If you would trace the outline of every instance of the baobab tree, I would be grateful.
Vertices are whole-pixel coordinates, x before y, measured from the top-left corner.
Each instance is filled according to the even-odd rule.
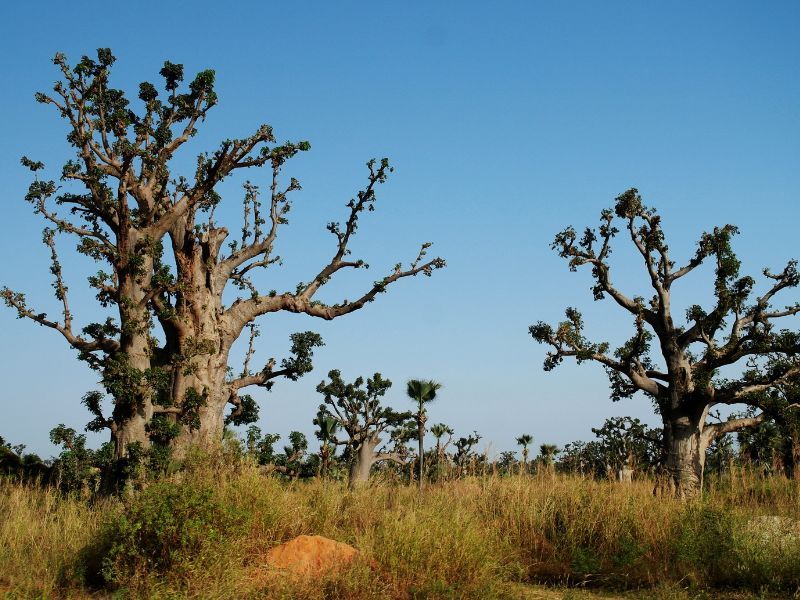
[[[250,386],[270,387],[276,378],[296,379],[311,369],[312,350],[322,342],[312,331],[293,335],[291,356],[279,364],[272,358],[260,369],[250,370],[256,318],[283,311],[329,320],[360,310],[399,279],[431,273],[445,264],[441,258],[425,259],[430,243],[425,243],[407,268],[399,263],[352,300],[328,304],[316,298],[321,288],[342,270],[368,268],[366,261],[350,257],[350,244],[364,212],[375,210],[376,190],[392,172],[388,160],[369,161],[367,183],[347,205],[346,222],[327,224],[335,242],[331,259],[290,291],[262,291],[252,282],[253,273],[281,262],[274,249],[279,229],[287,223],[291,195],[301,188],[296,178],[282,184],[279,176],[286,161],[310,148],[308,141],[278,143],[270,125],[261,125],[249,136],[224,140],[213,152],[198,155],[194,172],[179,173],[174,159],[217,103],[214,72],[206,69],[185,86],[182,65],[165,62],[162,71],[164,93],[148,81],[139,85],[138,99],[131,103],[123,90],[111,87],[110,72],[115,59],[109,49],[99,49],[95,60],[85,56],[73,67],[61,53],[53,59],[61,74],[51,93],[37,93],[36,101],[54,107],[67,125],[67,140],[76,154],[61,170],[62,187],[38,176],[45,169],[41,161],[22,159],[35,176],[25,200],[50,224],[43,237],[50,250],[55,294],[62,306],[60,319],[29,307],[24,295],[4,286],[1,296],[19,315],[58,332],[102,377],[101,382],[113,402],[113,413],[104,416],[97,395],[86,404],[95,416],[92,427],[110,429],[117,460],[126,456],[128,444],[150,447],[152,430],[170,434],[170,445],[179,456],[189,444],[214,444],[221,439],[228,405],[233,411],[227,418],[239,423],[253,422],[257,407],[250,396],[240,396],[240,390]],[[112,317],[78,328],[68,300],[68,287],[56,250],[56,233],[76,237],[79,252],[103,265],[88,282],[97,292],[98,303],[114,312]],[[257,183],[244,184],[242,236],[226,245],[230,230],[214,222],[215,208],[224,200],[216,189],[221,182],[245,170],[256,177],[265,170],[266,194]],[[229,376],[229,351],[246,328],[251,332],[250,349],[239,376]],[[229,283],[245,293],[230,303],[222,301]]]
[[[628,483],[632,481],[635,470],[641,467],[648,470],[660,457],[660,431],[650,429],[638,419],[629,417],[614,417],[605,420],[602,426],[591,430],[598,439],[608,474],[614,477],[619,481]]]
[[[522,470],[527,473],[528,457],[528,446],[533,443],[533,436],[529,434],[524,434],[516,438],[516,443],[522,446],[522,451],[523,463]]]
[[[402,441],[392,452],[380,447],[382,434],[389,433],[391,441],[398,441],[390,432],[403,429],[412,417],[410,412],[397,412],[389,407],[381,406],[381,400],[393,383],[383,378],[379,372],[367,379],[365,388],[363,377],[359,377],[352,383],[345,383],[339,370],[331,370],[328,374],[330,381],[322,381],[316,388],[319,393],[323,395],[324,403],[320,405],[317,420],[330,417],[347,435],[347,439],[338,439],[334,433],[329,440],[335,445],[342,445],[348,448],[351,459],[348,482],[350,489],[368,481],[370,471],[373,465],[381,461],[390,461],[403,466],[406,462],[406,454],[402,450]]]
[[[482,437],[476,430],[472,434],[458,438],[454,443],[456,450],[453,456],[453,460],[458,470],[458,476],[460,477],[467,474],[467,466],[470,461],[475,462],[477,456],[472,449],[478,444]],[[474,472],[470,474],[474,475]]]
[[[414,379],[407,382],[407,396],[417,405],[417,410],[414,415],[418,431],[418,486],[422,488],[424,473],[424,437],[426,430],[425,425],[427,421],[426,404],[432,402],[436,399],[438,390],[442,388],[442,384],[431,380],[418,380]]]
[[[777,322],[800,312],[800,303],[774,309],[771,304],[778,294],[799,284],[796,262],[791,260],[780,272],[763,271],[770,284],[767,291],[751,300],[755,279],[739,275],[740,265],[730,243],[738,228],[729,224],[702,235],[693,257],[680,267],[673,261],[656,211],[645,206],[637,190],[631,188],[617,198],[614,209],[602,210],[599,230],[587,228],[581,237],[571,226],[556,235],[552,246],[573,270],[589,265],[594,282],[593,291],[596,301],[608,297],[634,318],[634,336],[611,354],[608,343],[594,343],[585,337],[582,315],[574,308],[566,309],[566,320],[554,327],[540,321],[529,329],[535,340],[551,347],[544,362],[544,370],[552,370],[567,357],[574,357],[578,362],[591,361],[604,365],[611,383],[611,398],[616,400],[642,392],[651,398],[663,421],[664,466],[667,491],[679,497],[693,497],[701,491],[706,448],[717,436],[762,422],[764,414],[712,423],[707,418],[713,406],[743,403],[758,404],[758,394],[783,384],[800,372],[797,355],[800,350],[800,336],[795,332],[777,328]],[[621,229],[626,232],[643,262],[646,278],[654,293],[650,300],[629,296],[612,283],[610,257],[612,241]],[[708,259],[714,262],[714,305],[709,311],[696,304],[687,309],[685,326],[676,325],[673,319],[672,285],[694,271]],[[739,378],[724,378],[719,375],[720,369],[744,362],[748,365]],[[654,336],[663,362],[659,367],[649,353]],[[749,368],[767,357],[771,357],[770,368]]]
[[[788,382],[760,395],[758,405],[765,412],[766,419],[754,429],[737,432],[739,448],[743,455],[754,462],[763,462],[767,455],[773,454],[775,466],[780,466],[787,475],[800,480],[800,410],[797,410],[800,399],[800,376]],[[752,407],[748,412],[753,413]]]
[[[576,473],[583,477],[590,474],[596,478],[604,477],[608,477],[608,463],[604,452],[601,443],[597,441],[586,442],[578,440],[566,444],[562,450],[558,465],[561,471],[569,473]]]

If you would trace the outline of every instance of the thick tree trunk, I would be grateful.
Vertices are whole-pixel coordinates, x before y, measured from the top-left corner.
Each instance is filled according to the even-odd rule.
[[[632,483],[635,469],[635,460],[633,455],[629,452],[624,463],[619,470],[617,474],[617,478],[620,483]]]
[[[120,350],[107,367],[103,377],[108,379],[105,387],[116,390],[112,418],[112,441],[115,447],[114,456],[116,460],[125,459],[128,446],[135,443],[140,444],[143,450],[148,449],[150,444],[147,426],[153,416],[153,405],[149,383],[138,378],[152,367],[152,352],[149,335],[150,317],[148,307],[141,304],[146,294],[145,289],[149,285],[153,262],[150,256],[144,255],[139,272],[129,272],[120,282],[119,291],[121,300],[119,317],[121,326]],[[135,248],[135,240],[130,241],[131,248]]]
[[[375,450],[381,442],[378,436],[373,434],[373,436],[358,445],[354,452],[349,472],[348,485],[349,489],[353,489],[368,482],[371,468],[375,463],[388,460],[400,465],[405,465],[404,456],[395,452],[387,453],[380,453]]]
[[[180,460],[185,457],[188,450],[193,447],[209,450],[218,446],[223,439],[224,421],[229,395],[228,387],[225,383],[227,367],[227,352],[223,355],[203,356],[195,372],[183,380],[180,391],[175,393],[184,405],[184,418],[186,422],[177,438],[173,442],[173,458]],[[201,404],[194,409],[186,404],[194,398],[200,399]]]
[[[115,398],[115,407],[112,417],[113,422],[111,439],[114,444],[114,459],[119,460],[128,456],[128,447],[132,444],[139,444],[142,450],[147,450],[151,444],[147,429],[147,425],[152,418],[154,409],[150,392],[147,388],[138,390],[127,390],[131,397],[126,396]],[[127,363],[129,368],[144,371],[150,367],[149,357],[142,353],[129,354]]]
[[[628,466],[624,466],[618,471],[617,476],[618,482],[628,484],[632,483],[633,479],[634,470]]]
[[[176,302],[177,317],[173,334],[173,342],[185,364],[177,365],[173,378],[171,394],[173,404],[182,409],[181,418],[183,422],[180,433],[172,442],[172,457],[177,460],[183,459],[191,447],[210,449],[218,445],[222,440],[226,407],[231,394],[226,383],[229,350],[234,340],[223,317],[222,290],[218,289],[212,273],[220,246],[228,232],[223,229],[215,229],[203,235],[198,242],[193,233],[179,226],[172,234],[181,291]]]
[[[699,496],[702,492],[703,478],[706,450],[710,440],[706,440],[702,433],[705,417],[705,410],[699,415],[688,415],[684,414],[665,416],[664,423],[665,460],[664,464],[666,492],[678,498],[689,499]]]
[[[124,459],[128,453],[128,447],[132,444],[140,444],[143,450],[147,450],[150,444],[148,433],[146,427],[152,417],[152,404],[148,412],[147,407],[136,410],[133,415],[112,429],[111,440],[114,445],[114,460]]]
[[[695,389],[691,366],[673,338],[662,339],[662,353],[667,361],[668,371],[672,377],[668,390],[658,401],[663,424],[663,464],[665,480],[661,492],[682,499],[689,499],[699,496],[702,492],[705,451],[711,440],[703,431],[709,408],[708,398],[697,396],[701,392]]]
[[[355,449],[349,472],[348,487],[353,489],[368,482],[371,468],[375,461],[376,457],[375,449],[380,441],[378,438],[373,438],[362,443]]]

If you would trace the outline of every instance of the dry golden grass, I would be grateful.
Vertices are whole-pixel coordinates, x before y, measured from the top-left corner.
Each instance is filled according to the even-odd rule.
[[[126,597],[167,598],[583,598],[624,593],[626,597],[675,599],[719,597],[720,589],[739,589],[731,598],[748,597],[751,592],[790,597],[800,586],[800,540],[788,539],[779,549],[747,525],[757,514],[800,519],[800,495],[797,482],[761,478],[747,472],[736,472],[732,478],[712,483],[702,502],[686,503],[654,497],[650,481],[624,485],[560,476],[471,479],[428,486],[421,494],[416,488],[377,483],[351,493],[340,483],[318,481],[282,483],[245,466],[234,471],[198,469],[164,488],[154,486],[128,501],[106,500],[89,503],[46,489],[0,482],[0,591],[12,597],[78,597],[116,589]],[[207,520],[193,524],[213,541],[176,550],[168,566],[156,570],[146,550],[130,547],[114,528],[125,522],[136,533],[137,508],[155,506],[160,518],[146,525],[157,543],[173,543],[160,527],[175,507],[159,505],[159,490],[172,488],[195,493],[218,508],[234,507],[236,517],[228,529]],[[351,544],[361,551],[359,560],[345,570],[323,578],[304,580],[256,577],[265,551],[300,534],[320,535]],[[115,552],[116,578],[98,589],[98,573],[115,542],[120,545]]]
[[[5,589],[7,594],[14,593],[21,597],[51,597],[65,593],[65,570],[82,550],[91,544],[98,530],[100,522],[112,508],[113,501],[101,501],[91,506],[83,501],[66,498],[53,489],[45,489],[34,486],[20,486],[0,478],[0,590]]]

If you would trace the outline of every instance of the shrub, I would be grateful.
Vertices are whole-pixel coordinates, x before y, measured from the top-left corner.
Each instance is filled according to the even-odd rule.
[[[676,570],[675,577],[686,575],[692,582],[710,585],[769,590],[797,590],[800,586],[800,536],[797,531],[794,519],[782,519],[778,517],[757,517],[748,512],[725,510],[705,503],[687,507],[684,518],[674,538],[674,559],[672,563]]]
[[[249,514],[240,508],[222,503],[209,484],[195,482],[175,483],[164,482],[150,486],[137,495],[123,511],[109,520],[104,529],[104,553],[102,572],[105,579],[112,583],[120,583],[144,575],[182,574],[205,565],[220,554],[244,532],[249,522]]]

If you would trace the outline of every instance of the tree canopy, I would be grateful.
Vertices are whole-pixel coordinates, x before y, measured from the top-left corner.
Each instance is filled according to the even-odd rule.
[[[60,183],[42,177],[46,165],[24,156],[21,163],[34,174],[26,199],[48,224],[42,239],[50,250],[53,287],[62,307],[60,319],[30,307],[24,294],[3,286],[2,298],[20,316],[57,331],[101,377],[102,386],[113,402],[112,415],[102,414],[102,394],[87,395],[84,402],[94,416],[92,429],[110,428],[117,460],[124,458],[131,443],[146,449],[156,443],[181,452],[190,445],[219,442],[225,421],[240,424],[253,421],[258,409],[252,397],[239,392],[248,386],[270,387],[276,378],[297,379],[310,370],[313,350],[323,342],[313,331],[292,335],[290,356],[279,362],[271,357],[262,368],[251,370],[257,317],[278,312],[289,312],[329,320],[360,310],[397,281],[445,267],[444,259],[425,257],[431,244],[425,242],[407,267],[398,262],[363,291],[333,304],[320,301],[317,293],[341,271],[368,268],[366,260],[352,257],[350,244],[365,213],[375,210],[376,190],[393,172],[388,159],[367,161],[367,184],[346,203],[345,221],[326,225],[335,242],[330,260],[291,290],[260,290],[251,276],[258,270],[280,265],[274,246],[280,229],[287,224],[294,194],[302,188],[297,178],[282,183],[280,173],[287,161],[311,148],[308,141],[279,143],[271,125],[261,124],[248,136],[225,139],[213,150],[198,154],[193,171],[181,172],[175,159],[218,103],[214,70],[203,70],[186,83],[183,66],[166,61],[160,72],[161,84],[141,82],[135,99],[112,85],[111,71],[116,59],[108,48],[100,48],[94,58],[85,56],[73,66],[62,53],[53,58],[60,75],[51,92],[36,94],[36,101],[53,108],[67,125],[67,141],[75,155],[60,168]],[[100,265],[89,281],[100,306],[111,310],[112,316],[79,326],[69,301],[69,291],[55,242],[61,234],[74,237],[79,252]],[[231,236],[229,229],[215,222],[215,209],[225,200],[217,189],[220,183],[244,171],[264,183],[244,182],[241,236]],[[238,377],[229,372],[229,349],[246,328],[250,334],[250,349]],[[230,302],[222,298],[229,283],[241,292]]]
[[[529,327],[533,339],[550,347],[544,362],[544,370],[552,370],[569,356],[578,362],[593,361],[604,366],[610,381],[612,399],[618,400],[642,391],[652,399],[664,423],[665,466],[672,489],[679,495],[694,496],[700,487],[705,449],[719,435],[761,422],[763,415],[713,423],[707,421],[708,412],[714,406],[747,403],[758,407],[759,394],[789,381],[800,372],[800,333],[779,326],[782,320],[800,312],[800,304],[773,306],[778,295],[800,284],[796,261],[791,260],[778,272],[764,269],[763,275],[771,284],[762,295],[754,295],[754,278],[740,275],[740,262],[733,250],[732,240],[739,230],[730,223],[701,235],[693,256],[680,267],[673,259],[658,213],[644,204],[636,188],[617,196],[614,208],[602,210],[598,229],[586,228],[581,236],[570,226],[556,235],[552,246],[573,271],[588,265],[594,282],[592,290],[595,300],[609,298],[633,318],[633,336],[613,352],[607,342],[593,342],[585,336],[582,314],[574,308],[566,308],[566,319],[554,327],[541,321]],[[610,257],[614,238],[624,232],[641,258],[645,277],[653,292],[649,299],[628,296],[612,282]],[[708,310],[694,303],[686,312],[684,325],[675,324],[672,303],[672,286],[708,260],[714,264],[714,305]],[[741,377],[722,377],[720,369],[737,364],[743,365]],[[660,361],[652,354],[655,339]]]

